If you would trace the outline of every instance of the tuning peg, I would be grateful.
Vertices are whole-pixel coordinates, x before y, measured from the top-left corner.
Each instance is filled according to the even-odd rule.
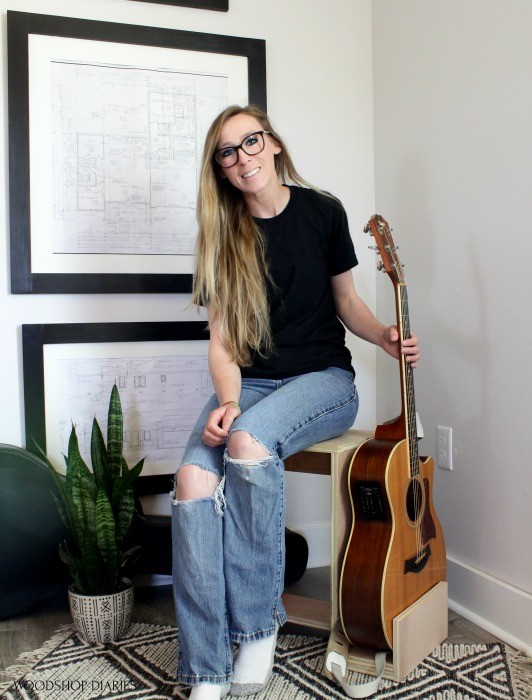
[[[366,224],[363,229],[363,231],[366,233],[370,233],[373,237],[373,231],[372,233],[371,228],[369,224]]]
[[[378,246],[368,246],[368,249],[378,251]]]
[[[385,267],[383,262],[382,261],[378,261],[376,266],[378,271],[384,271],[385,273]]]

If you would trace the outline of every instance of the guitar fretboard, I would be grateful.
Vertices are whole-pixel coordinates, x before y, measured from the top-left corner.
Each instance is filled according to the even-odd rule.
[[[414,380],[414,371],[410,363],[406,361],[405,355],[401,355],[401,361],[402,383],[403,387],[406,428],[408,438],[410,465],[410,476],[414,477],[419,475],[419,458],[417,436],[417,424],[415,403]],[[400,318],[400,341],[410,338],[410,327],[407,290],[406,284],[403,283],[398,285],[398,307]]]

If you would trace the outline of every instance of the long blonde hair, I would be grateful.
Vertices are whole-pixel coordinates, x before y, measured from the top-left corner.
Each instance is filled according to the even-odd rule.
[[[273,349],[267,292],[268,273],[263,236],[247,207],[241,192],[221,176],[213,157],[218,145],[221,131],[227,121],[238,114],[245,114],[255,118],[282,150],[275,157],[275,168],[280,182],[309,186],[298,174],[282,140],[273,128],[265,112],[253,105],[243,107],[234,105],[225,109],[215,120],[207,133],[201,168],[197,207],[199,229],[196,247],[196,259],[192,298],[192,304],[210,307],[211,318],[218,321],[222,341],[232,360],[240,366],[250,366],[253,352],[268,356]]]

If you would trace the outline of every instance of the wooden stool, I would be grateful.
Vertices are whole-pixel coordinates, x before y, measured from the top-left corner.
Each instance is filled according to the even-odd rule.
[[[373,436],[373,433],[355,430],[349,430],[341,436],[315,444],[307,450],[292,456],[285,461],[285,467],[287,471],[325,475],[331,475],[331,554],[330,581],[331,601],[324,601],[288,593],[283,594],[283,601],[289,621],[321,630],[331,630],[339,616],[338,599],[339,579],[344,553],[351,527],[351,512],[347,480],[347,474],[351,459],[356,448],[360,443]]]

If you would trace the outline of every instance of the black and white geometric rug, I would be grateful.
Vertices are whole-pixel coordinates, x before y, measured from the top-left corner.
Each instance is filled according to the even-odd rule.
[[[94,646],[81,640],[70,625],[62,628],[38,650],[21,656],[18,664],[5,672],[0,683],[0,699],[5,700],[162,700],[169,698],[188,698],[189,689],[175,683],[177,648],[177,631],[175,627],[141,624],[133,624],[125,637],[114,644]],[[531,691],[527,659],[503,644],[452,645],[443,643],[401,683],[384,680],[374,698],[391,698],[399,700],[528,700]],[[249,696],[258,700],[317,700],[347,698],[342,689],[324,675],[324,665],[327,642],[324,638],[292,635],[279,635],[273,675],[268,686],[260,695]],[[358,683],[371,678],[352,672],[348,681]]]

